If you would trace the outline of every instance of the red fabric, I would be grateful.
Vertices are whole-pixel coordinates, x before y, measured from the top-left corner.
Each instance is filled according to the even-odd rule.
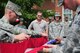
[[[44,48],[44,46],[40,46],[42,47],[35,48],[32,50],[26,53],[36,53]]]
[[[31,39],[32,45],[33,48],[42,46],[44,44],[48,41],[47,37],[42,37],[40,38],[33,38]]]
[[[24,51],[28,48],[33,48],[42,46],[42,45],[48,41],[46,37],[42,37],[40,38],[31,38],[28,40],[24,40],[24,42],[20,43],[11,43],[13,44],[9,43],[0,43],[0,48],[1,52],[0,53],[24,53]]]
[[[25,53],[36,53],[44,48],[50,48],[47,46],[42,46],[35,48],[32,50],[28,52]]]

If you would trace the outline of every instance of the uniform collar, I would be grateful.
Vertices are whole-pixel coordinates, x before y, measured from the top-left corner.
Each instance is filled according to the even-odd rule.
[[[8,18],[7,20],[5,16],[3,16],[1,20],[6,23],[9,23]]]
[[[61,23],[59,22],[54,22],[55,25],[59,25]]]

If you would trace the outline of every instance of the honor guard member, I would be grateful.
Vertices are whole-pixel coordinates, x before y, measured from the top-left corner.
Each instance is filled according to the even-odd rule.
[[[52,49],[53,53],[80,53],[80,0],[58,0],[59,4],[58,2],[59,5],[58,6],[64,5],[64,8],[67,8],[71,10],[75,11],[75,15],[74,20],[72,23],[72,24],[69,29],[68,32],[68,36],[67,34],[66,40],[64,44],[64,47],[62,48],[62,52],[57,52],[60,51],[59,48],[55,49],[55,51],[53,50]],[[65,35],[65,34],[64,33],[64,35]],[[53,48],[54,50],[54,47]]]
[[[74,20],[72,23],[71,27],[69,29],[68,34],[66,39],[67,39],[64,45],[63,49],[63,53],[80,53],[80,0],[59,0],[59,6],[64,5],[64,8],[67,8],[71,10],[76,11],[75,15]],[[64,35],[65,35],[65,34],[64,33]]]
[[[62,38],[61,37],[63,36],[62,33],[63,26],[62,25],[60,22],[61,17],[59,13],[57,12],[56,11],[54,19],[55,21],[50,23],[49,28],[49,37],[50,39],[54,39],[58,37]]]
[[[10,24],[10,22],[14,22],[18,17],[22,15],[20,11],[20,7],[12,2],[10,1],[9,0],[5,8],[5,12],[4,16],[0,19],[0,42],[10,42],[21,41],[28,38],[33,35],[38,35],[36,34],[46,36],[47,34],[39,32],[29,30],[20,28],[18,27],[16,27]]]

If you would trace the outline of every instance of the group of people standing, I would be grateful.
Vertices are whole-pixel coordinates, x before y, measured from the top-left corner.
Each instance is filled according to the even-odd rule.
[[[65,29],[68,29],[68,25],[70,24],[68,23],[69,21],[68,21],[68,17],[65,17],[65,22],[64,23],[61,22],[61,15],[58,13],[56,11],[55,16],[53,16],[51,19],[54,19],[53,21],[50,22],[50,20],[48,20],[47,23],[46,20],[42,17],[42,12],[41,11],[37,12],[36,19],[34,21],[31,22],[28,28],[30,30],[38,31],[38,32],[44,32],[48,34],[48,37],[51,40],[57,38],[57,37],[61,37],[64,36],[64,33],[66,33],[66,32],[64,32],[64,30],[66,31]],[[64,29],[64,28],[66,28]],[[50,22],[50,23],[49,22]]]
[[[19,12],[20,8],[20,7],[10,1],[9,0],[5,8],[5,12],[4,16],[0,19],[0,42],[11,42],[9,43],[13,42],[11,43],[22,41],[31,37],[32,36],[38,35],[41,36],[47,36],[50,40],[53,39],[59,38],[59,39],[63,40],[64,36],[66,36],[66,39],[64,44],[63,47],[62,47],[60,52],[59,52],[58,51],[60,50],[56,50],[54,47],[52,51],[54,52],[52,53],[58,53],[62,52],[60,53],[80,53],[80,16],[79,18],[80,14],[80,0],[59,0],[59,6],[62,5],[64,5],[64,8],[66,8],[70,9],[77,12],[76,13],[74,20],[69,28],[65,25],[69,22],[67,22],[61,23],[60,20],[61,18],[59,14],[55,14],[54,18],[54,22],[53,20],[50,24],[46,24],[48,23],[42,19],[42,12],[38,12],[36,16],[37,18],[36,20],[32,21],[28,28],[29,29],[22,29],[22,28],[11,25],[10,22],[14,22],[16,19],[17,18],[21,15],[22,15],[20,11]],[[68,28],[70,30],[64,30]],[[66,20],[64,21],[67,21],[67,17]],[[66,33],[68,34],[65,34]]]

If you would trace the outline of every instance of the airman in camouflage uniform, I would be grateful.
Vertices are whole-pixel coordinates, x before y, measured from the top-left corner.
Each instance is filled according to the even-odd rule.
[[[62,38],[63,36],[62,32],[63,28],[63,26],[60,21],[60,15],[61,14],[57,13],[55,15],[55,21],[51,22],[49,26],[49,37],[50,39],[54,39],[58,37]],[[57,19],[58,19],[58,20],[57,21]]]
[[[76,11],[76,16],[75,14],[74,21],[72,23],[71,27],[69,27],[68,34],[66,37],[66,40],[63,46],[62,51],[62,52],[58,49],[61,47],[58,48],[57,46],[57,49],[53,47],[53,51],[52,49],[53,53],[80,53],[80,0],[59,0],[59,6],[63,4],[64,6],[64,8],[66,8],[70,9],[74,11]],[[65,35],[65,34],[64,33],[64,35]],[[54,49],[55,49],[55,50],[54,51]]]
[[[57,11],[55,14],[55,19],[54,17],[55,21],[51,22],[49,26],[49,35],[50,41],[52,38],[52,40],[57,38],[64,42],[64,37],[63,39],[64,33],[63,34],[64,30],[63,32],[63,26],[61,22],[60,21],[61,17],[59,13]],[[54,48],[54,47],[49,49],[53,50],[52,51],[52,53],[62,53],[61,48],[62,50],[62,47],[58,45],[57,46],[59,47]],[[63,44],[62,41],[61,44]]]
[[[67,38],[63,48],[63,53],[80,53],[80,0],[59,0],[60,2],[59,1],[60,6],[62,3],[64,6],[64,8],[66,8],[70,9],[74,11],[76,11],[76,16],[75,14],[74,20],[70,28],[69,29]],[[65,35],[65,34],[64,33],[64,35]]]
[[[5,8],[5,14],[0,20],[0,42],[14,42],[15,40],[14,36],[15,37],[16,37],[17,40],[23,40],[30,37],[29,35],[38,35],[36,34],[40,35],[44,35],[43,36],[47,34],[43,33],[37,32],[36,31],[32,31],[25,29],[21,29],[23,28],[16,27],[10,24],[10,22],[14,21],[13,22],[15,21],[13,20],[17,20],[16,19],[20,14],[21,16],[21,12],[18,10],[20,10],[19,6],[18,6],[10,1],[9,0]],[[7,13],[7,11],[8,11],[8,12]],[[10,16],[11,16],[11,17],[10,18]],[[15,36],[15,35],[16,35],[17,36]]]

